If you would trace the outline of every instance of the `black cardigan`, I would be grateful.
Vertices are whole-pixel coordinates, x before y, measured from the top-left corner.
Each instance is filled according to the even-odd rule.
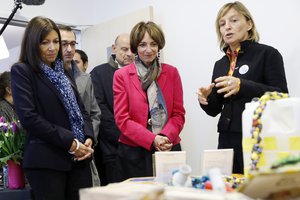
[[[217,88],[213,88],[212,92],[208,97],[208,105],[201,105],[202,109],[210,116],[215,116],[221,113],[221,114],[218,124],[218,132],[242,132],[242,113],[245,107],[245,103],[250,101],[255,97],[260,97],[267,91],[275,91],[288,93],[287,83],[285,75],[283,60],[281,54],[275,48],[248,40],[241,43],[241,49],[239,52],[233,76],[241,79],[240,89],[237,95],[233,95],[228,98],[224,98],[224,93],[218,94],[217,92]],[[228,56],[224,55],[221,59],[216,62],[213,70],[212,83],[217,78],[221,76],[227,76],[229,70],[230,62]],[[224,49],[225,54],[228,47]]]

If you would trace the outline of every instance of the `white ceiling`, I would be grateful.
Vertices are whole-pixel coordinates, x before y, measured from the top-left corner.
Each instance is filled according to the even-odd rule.
[[[5,41],[8,49],[11,49],[20,45],[22,39],[23,31],[24,33],[24,28],[22,27],[8,25],[2,34]],[[3,24],[0,24],[0,25],[2,29]]]
[[[9,50],[13,48],[21,43],[24,27],[14,26],[14,21],[28,22],[32,18],[39,15],[51,18],[53,20],[58,23],[74,26],[78,29],[82,29],[111,19],[128,13],[134,10],[148,6],[153,0],[89,0],[85,1],[79,0],[45,0],[44,5],[30,6],[23,4],[21,9],[18,9],[13,18],[2,34]],[[11,14],[15,7],[14,0],[2,0],[0,10],[0,28],[2,28],[4,22]]]
[[[31,5],[29,6],[23,4],[22,9],[18,9],[17,13],[15,14],[14,19],[25,20],[29,20],[34,17],[40,15],[50,18],[58,23],[66,23],[79,26],[85,26],[94,25],[122,15],[130,13],[130,12],[150,5],[154,0],[89,0],[84,1],[80,0],[45,0],[44,4],[36,6]],[[14,0],[1,0],[0,17],[4,17],[8,18],[12,11],[14,7]]]

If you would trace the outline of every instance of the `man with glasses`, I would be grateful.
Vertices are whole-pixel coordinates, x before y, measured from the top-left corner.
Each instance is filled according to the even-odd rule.
[[[118,128],[115,123],[113,107],[113,89],[112,91],[113,78],[115,71],[120,68],[131,63],[133,61],[134,57],[130,49],[130,39],[129,34],[123,33],[118,36],[115,40],[114,44],[112,44],[112,51],[113,53],[110,58],[109,62],[95,67],[91,72],[91,75],[95,91],[95,95],[99,106],[102,112],[101,117],[100,132],[98,140],[99,140],[99,145],[95,149],[95,157],[96,165],[98,169],[100,176],[101,181],[101,185],[106,185],[109,183],[113,183],[119,180],[116,169],[116,161],[118,144],[118,140],[120,133]]]
[[[71,27],[62,25],[59,28],[61,36],[63,57],[65,70],[69,71],[74,78],[77,86],[78,91],[80,95],[86,110],[90,115],[92,121],[94,132],[94,145],[97,144],[97,138],[99,131],[100,120],[101,112],[97,103],[94,93],[94,91],[90,75],[81,71],[80,70],[73,59],[75,53],[77,41],[76,43],[76,36]],[[97,170],[93,161],[91,163],[91,169],[93,180],[93,186],[99,186],[100,182]]]

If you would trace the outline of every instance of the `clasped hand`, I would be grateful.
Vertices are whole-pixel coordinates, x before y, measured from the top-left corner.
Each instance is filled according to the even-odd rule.
[[[156,136],[153,143],[154,148],[158,151],[170,151],[172,148],[173,144],[169,141],[168,137],[160,135],[156,135]]]
[[[94,152],[94,150],[92,148],[92,143],[93,143],[91,139],[90,138],[86,139],[86,140],[84,144],[80,143],[79,145],[79,149],[75,151],[74,156],[75,156],[74,160],[77,161],[85,160],[86,159],[90,157],[91,157],[91,156]]]

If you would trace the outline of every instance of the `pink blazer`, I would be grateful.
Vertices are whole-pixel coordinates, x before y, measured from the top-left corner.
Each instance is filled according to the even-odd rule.
[[[113,85],[114,99],[114,113],[117,126],[122,131],[118,141],[131,146],[142,147],[148,150],[151,150],[155,135],[145,127],[147,127],[148,116],[149,110],[146,93],[142,89],[140,81],[137,74],[135,64],[131,62],[131,64],[116,71],[114,75]],[[165,99],[168,113],[168,120],[161,133],[167,136],[174,146],[179,143],[181,139],[180,139],[179,135],[184,125],[185,119],[185,110],[183,104],[183,93],[181,79],[176,68],[167,64],[162,64],[162,71],[158,79],[158,83],[161,89]]]

